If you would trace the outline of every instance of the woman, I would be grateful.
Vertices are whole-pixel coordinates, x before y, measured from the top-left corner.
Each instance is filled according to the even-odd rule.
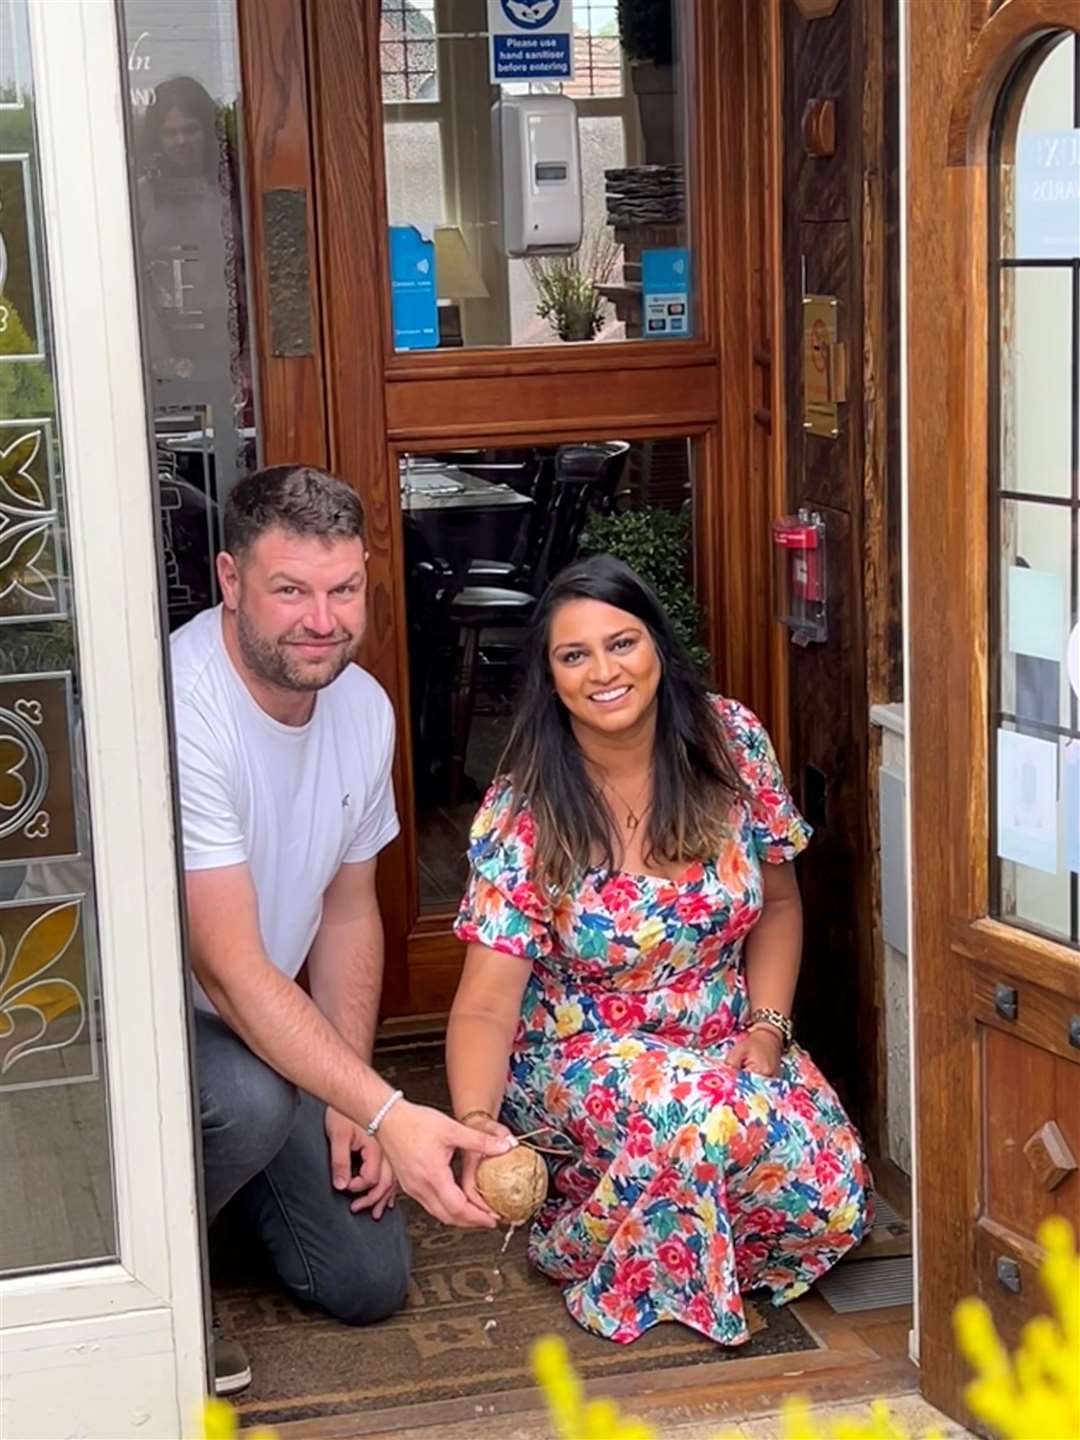
[[[585,1328],[626,1343],[659,1321],[677,1320],[728,1346],[749,1338],[741,1294],[762,1287],[780,1305],[800,1294],[861,1239],[868,1224],[870,1180],[856,1133],[830,1087],[804,1051],[787,1042],[801,948],[801,908],[792,862],[811,833],[791,802],[765,730],[745,706],[707,695],[656,597],[624,564],[602,555],[573,565],[556,578],[537,606],[525,687],[504,765],[475,820],[470,843],[471,877],[455,929],[470,946],[449,1023],[446,1057],[456,1115],[489,1133],[548,1131],[538,1139],[571,1152],[531,1233],[530,1258],[564,1285],[568,1310]],[[475,1166],[466,1160],[462,1184],[476,1204]]]
[[[142,245],[153,304],[151,315],[151,347],[155,373],[160,378],[209,380],[236,390],[236,404],[244,404],[249,388],[238,184],[223,112],[202,85],[190,76],[176,76],[160,84],[142,120],[141,145],[144,174],[138,185]]]

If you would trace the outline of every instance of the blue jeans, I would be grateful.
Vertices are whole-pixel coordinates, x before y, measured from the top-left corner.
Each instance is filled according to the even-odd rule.
[[[212,1015],[196,1011],[196,1052],[208,1224],[231,1202],[243,1226],[263,1242],[284,1288],[296,1301],[320,1307],[347,1324],[363,1324],[385,1318],[403,1307],[408,1282],[409,1248],[403,1209],[388,1210],[375,1222],[369,1212],[351,1213],[352,1194],[332,1189],[324,1121],[325,1105],[298,1089],[255,1056],[224,1022]]]

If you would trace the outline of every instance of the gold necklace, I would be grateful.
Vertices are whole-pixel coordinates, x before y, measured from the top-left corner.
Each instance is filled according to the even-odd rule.
[[[645,805],[639,815],[634,805],[631,805],[609,779],[605,778],[603,783],[606,788],[611,791],[626,809],[627,813],[624,825],[627,831],[632,834],[638,827],[640,823],[651,807],[652,801]],[[645,794],[651,783],[651,775],[641,790],[641,796]],[[637,802],[640,803],[640,795]]]

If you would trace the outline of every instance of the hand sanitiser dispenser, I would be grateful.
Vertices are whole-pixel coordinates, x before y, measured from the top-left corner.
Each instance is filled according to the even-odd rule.
[[[581,170],[577,114],[573,100],[563,95],[503,95],[492,109],[494,142],[499,160],[502,240],[506,254],[511,257],[572,252],[580,246],[583,227]]]

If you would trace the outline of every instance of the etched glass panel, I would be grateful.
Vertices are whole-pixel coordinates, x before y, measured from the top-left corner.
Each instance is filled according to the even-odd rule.
[[[77,617],[73,614],[65,490],[85,479],[65,472],[61,440],[63,419],[57,410],[48,277],[34,120],[33,73],[25,0],[0,0],[0,410],[0,1272],[35,1270],[113,1258],[117,1252],[89,813],[85,779]]]
[[[253,366],[247,287],[239,51],[232,5],[199,6],[196,24],[189,0],[121,0],[133,145],[130,163],[140,269],[139,294],[148,354],[156,446],[158,511],[163,535],[166,600],[170,629],[218,599],[214,557],[220,546],[220,517],[231,486],[257,464]]]

